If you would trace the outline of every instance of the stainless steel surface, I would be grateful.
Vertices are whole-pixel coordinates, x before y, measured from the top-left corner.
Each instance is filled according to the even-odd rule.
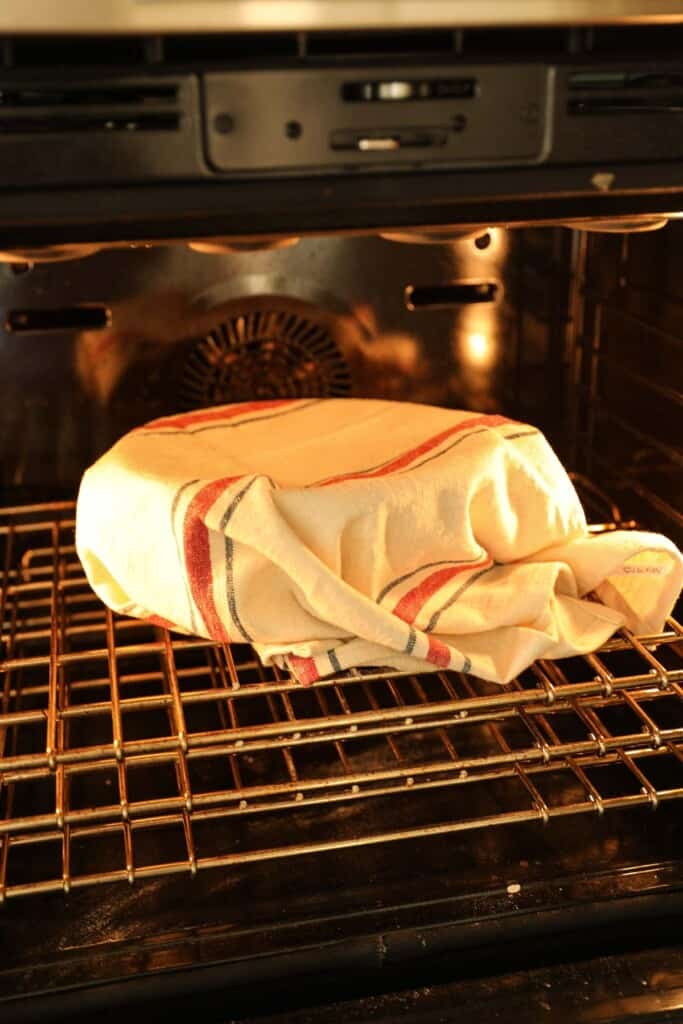
[[[10,897],[198,870],[535,821],[547,824],[560,817],[647,806],[683,797],[683,628],[673,619],[661,635],[637,637],[624,630],[594,654],[564,662],[539,662],[508,686],[498,687],[458,673],[395,676],[381,671],[348,673],[305,689],[277,670],[263,668],[247,645],[229,647],[172,635],[158,625],[116,617],[99,602],[86,584],[74,548],[72,503],[5,509],[1,514],[3,567],[0,606],[2,637],[0,739],[1,807],[0,896]],[[259,844],[259,818],[311,807],[310,834],[289,835],[285,823],[276,847]],[[428,790],[453,793],[448,818],[431,817],[426,799],[421,820],[404,816],[403,798]],[[366,803],[367,813],[349,833],[330,808]],[[395,826],[378,831],[372,815],[377,801],[395,803]],[[471,786],[489,794],[490,810],[473,815],[467,798]],[[145,853],[149,833],[167,836],[150,861]],[[106,846],[109,866],[94,858],[95,843]]]
[[[402,166],[412,170],[419,161],[446,166],[537,164],[549,157],[553,143],[553,105],[556,86],[554,68],[531,62],[505,66],[469,63],[458,66],[458,82],[472,83],[471,89],[442,97],[437,91],[430,100],[351,102],[346,98],[346,89],[362,90],[368,82],[375,82],[381,73],[374,65],[257,71],[211,71],[203,76],[207,161],[217,173],[268,173],[305,168],[315,173],[330,167],[346,173],[353,166],[372,168],[382,155],[382,166]],[[426,85],[447,86],[453,81],[453,63],[433,61],[411,67],[411,74]],[[230,117],[231,131],[223,131],[221,118]],[[286,133],[289,124],[297,125],[294,135]]]
[[[251,381],[264,397],[277,397],[283,387],[296,391],[315,382],[321,395],[332,385],[333,370],[348,367],[352,395],[429,402],[494,411],[500,406],[500,362],[506,353],[506,324],[510,314],[503,301],[408,312],[403,298],[406,286],[446,285],[462,280],[501,280],[509,241],[507,233],[493,229],[481,250],[472,240],[428,246],[399,245],[379,238],[306,238],[294,247],[251,252],[197,253],[182,245],[121,248],[67,264],[39,265],[22,275],[0,265],[0,367],[5,385],[0,416],[0,486],[24,489],[24,497],[71,497],[86,466],[132,426],[187,405],[237,400]],[[27,338],[3,330],[13,311],[55,309],[95,302],[111,310],[111,327],[105,330],[49,331]],[[243,321],[249,335],[256,327],[255,314],[276,313],[270,337],[259,336],[263,344],[239,347],[244,361],[207,363],[205,340],[229,321]],[[305,358],[296,365],[301,379],[273,380],[272,366],[292,367],[287,337],[293,318],[318,326],[325,338],[326,360],[309,367]],[[188,392],[188,368],[199,359],[206,372],[193,372],[192,396]],[[303,353],[311,347],[305,339],[297,348]]]
[[[0,30],[15,32],[79,32],[196,31],[263,31],[277,29],[317,29],[408,28],[439,25],[571,24],[579,22],[616,23],[642,20],[663,22],[683,19],[683,4],[678,0],[605,0],[598,6],[591,0],[480,0],[475,5],[461,0],[428,0],[418,3],[407,0],[114,0],[95,6],[88,0],[63,0],[58,6],[51,0],[35,0],[29,5],[21,0],[5,0],[0,10]]]
[[[575,249],[575,284],[578,289],[573,383],[578,421],[576,466],[589,476],[600,479],[606,488],[621,499],[629,491],[629,505],[636,517],[643,515],[678,542],[683,542],[681,416],[683,405],[683,376],[680,357],[683,322],[683,291],[680,274],[680,224],[673,224],[663,232],[618,237],[580,236]],[[616,451],[626,454],[616,473],[613,464]]]

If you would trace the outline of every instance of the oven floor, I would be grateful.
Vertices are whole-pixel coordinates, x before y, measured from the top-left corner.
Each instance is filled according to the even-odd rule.
[[[479,977],[462,977],[448,982],[430,983],[364,997],[246,1019],[243,1024],[327,1024],[340,1021],[356,1024],[375,1021],[426,1024],[453,1020],[456,1007],[458,1024],[513,1020],[520,1024],[536,1024],[541,1020],[557,1024],[593,1024],[597,1021],[647,1021],[672,1022],[681,1020],[679,1008],[683,1005],[683,950],[676,945],[661,949],[634,951]]]
[[[251,864],[190,879],[176,876],[131,886],[107,886],[9,903],[0,911],[3,945],[0,985],[3,1021],[22,1020],[25,995],[45,994],[48,1020],[51,994],[60,993],[59,1015],[68,1005],[67,992],[77,985],[79,996],[72,1010],[125,1004],[145,996],[146,986],[155,981],[167,993],[195,984],[205,995],[215,987],[233,993],[239,1012],[268,1009],[268,989],[284,988],[283,999],[301,1003],[303,978],[332,976],[332,998],[341,998],[360,979],[374,991],[412,971],[427,975],[457,951],[475,971],[526,949],[533,961],[549,950],[549,936],[562,943],[578,933],[583,954],[607,951],[630,933],[644,946],[662,942],[678,925],[683,909],[683,863],[679,862],[682,822],[674,804],[651,811],[637,810],[557,822],[486,831],[475,837],[446,837],[293,859],[272,864]],[[292,828],[305,832],[309,824],[306,814],[292,818]]]

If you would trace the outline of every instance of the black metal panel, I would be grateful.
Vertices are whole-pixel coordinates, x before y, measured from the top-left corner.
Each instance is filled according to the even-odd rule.
[[[604,171],[611,171],[613,161],[655,161],[680,160],[683,148],[683,64],[664,61],[646,63],[632,59],[621,63],[576,66],[558,69],[553,136],[552,162],[593,161]]]
[[[417,163],[434,170],[448,165],[529,163],[544,157],[546,108],[549,102],[548,73],[541,65],[507,68],[464,66],[457,71],[475,84],[470,95],[441,98],[438,91],[453,79],[453,66],[424,65],[415,67],[334,69],[303,71],[209,74],[204,79],[208,157],[215,170],[226,173],[256,173],[359,166],[376,170],[412,167]],[[412,145],[411,138],[418,131],[444,134],[444,145]],[[334,144],[336,135],[358,136],[342,153]],[[363,149],[362,143],[393,143],[396,148],[381,149],[378,145]],[[287,125],[296,122],[301,130],[294,136],[287,134]],[[362,98],[348,102],[349,89]],[[375,99],[363,100],[366,90]],[[408,92],[408,99],[393,99]]]
[[[191,183],[110,189],[85,188],[36,191],[17,190],[0,192],[0,250],[72,242],[147,241],[218,236],[248,237],[333,232],[365,233],[398,227],[461,224],[484,225],[677,211],[683,208],[683,162],[659,164],[610,164],[611,190],[604,192],[591,180],[604,170],[604,165],[507,169],[366,176],[353,172],[340,176],[280,180]]]
[[[0,79],[0,189],[99,183],[103,188],[116,182],[170,180],[201,177],[204,172],[197,78],[193,77],[139,79],[122,75],[109,78],[28,78],[24,76]]]

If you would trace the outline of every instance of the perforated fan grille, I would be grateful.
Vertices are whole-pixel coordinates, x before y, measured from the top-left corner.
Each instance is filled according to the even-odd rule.
[[[351,393],[351,379],[348,367],[326,324],[297,310],[275,304],[228,316],[204,337],[193,344],[186,357],[183,375],[182,400],[187,408],[254,399],[345,396]]]

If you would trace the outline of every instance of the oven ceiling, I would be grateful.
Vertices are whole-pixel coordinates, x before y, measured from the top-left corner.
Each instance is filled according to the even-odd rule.
[[[58,5],[52,0],[3,0],[0,10],[0,31],[23,32],[124,32],[248,30],[253,31],[280,29],[322,30],[379,28],[390,29],[451,24],[460,27],[467,25],[500,25],[647,22],[683,21],[683,0],[603,0],[599,6],[594,0],[477,0],[476,4],[468,0],[402,0],[114,0],[93,4],[91,0],[63,0]]]

